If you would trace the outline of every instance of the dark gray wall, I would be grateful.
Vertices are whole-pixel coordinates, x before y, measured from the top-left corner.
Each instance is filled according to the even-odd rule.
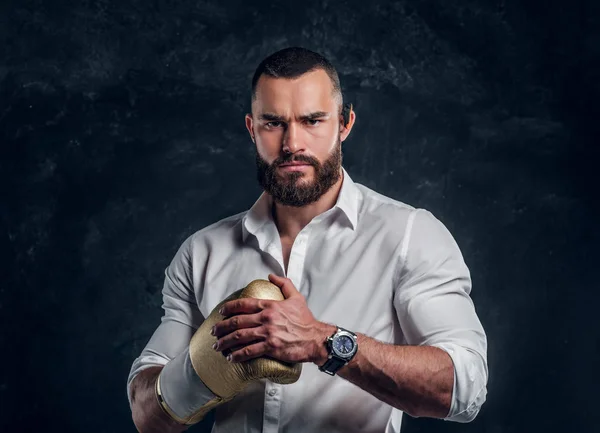
[[[598,343],[598,227],[597,160],[600,30],[598,2],[434,0],[317,2],[310,0],[269,5],[258,1],[4,1],[0,2],[0,313],[1,337],[0,430],[48,432],[134,432],[124,390],[129,367],[159,322],[163,271],[184,237],[212,222],[250,207],[260,192],[254,180],[253,149],[244,127],[251,75],[262,58],[280,48],[298,44],[324,53],[339,69],[347,101],[354,102],[358,118],[350,138],[344,145],[345,166],[355,180],[391,197],[433,211],[453,232],[472,271],[474,304],[489,335],[489,398],[477,420],[467,425],[406,417],[404,432],[596,432]],[[207,431],[212,418],[192,431]]]

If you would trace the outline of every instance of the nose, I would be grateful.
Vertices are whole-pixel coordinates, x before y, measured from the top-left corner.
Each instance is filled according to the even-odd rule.
[[[301,135],[301,129],[294,122],[290,122],[286,129],[285,133],[283,138],[282,149],[285,153],[289,153],[293,154],[299,151],[304,150],[304,146]]]

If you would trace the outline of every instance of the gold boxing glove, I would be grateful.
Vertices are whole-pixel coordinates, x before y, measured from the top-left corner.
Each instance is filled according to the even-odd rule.
[[[211,347],[218,339],[211,334],[212,327],[224,318],[218,311],[223,304],[229,301],[240,298],[249,298],[276,300],[280,301],[285,299],[277,286],[266,280],[254,280],[243,289],[236,291],[217,305],[194,334],[189,345],[189,355],[194,371],[203,383],[215,396],[188,417],[183,419],[174,414],[161,397],[160,386],[160,374],[156,382],[156,390],[157,396],[164,410],[173,418],[180,423],[190,425],[198,422],[212,409],[232,399],[252,381],[260,379],[267,379],[280,384],[290,384],[295,382],[300,378],[302,363],[291,364],[264,357],[257,358],[237,363],[230,363],[222,353],[215,350]]]

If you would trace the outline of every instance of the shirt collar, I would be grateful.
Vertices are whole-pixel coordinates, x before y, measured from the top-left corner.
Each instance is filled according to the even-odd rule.
[[[357,225],[358,215],[358,211],[359,193],[358,189],[346,170],[342,167],[344,177],[341,189],[334,207],[338,208],[343,212],[351,226],[354,231]]]
[[[358,210],[359,192],[355,184],[345,169],[342,166],[343,176],[343,180],[341,189],[335,204],[333,208],[341,210],[350,224],[351,228],[355,231],[358,218]],[[243,218],[242,224],[244,228],[244,242],[249,233],[256,235],[266,223],[270,221],[274,222],[271,210],[272,208],[272,197],[266,193],[264,191]]]

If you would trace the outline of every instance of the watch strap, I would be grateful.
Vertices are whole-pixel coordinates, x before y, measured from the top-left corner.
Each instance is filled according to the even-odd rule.
[[[325,364],[319,367],[319,370],[333,376],[334,375],[335,375],[337,371],[347,363],[346,361],[341,359],[334,356],[326,360]]]

